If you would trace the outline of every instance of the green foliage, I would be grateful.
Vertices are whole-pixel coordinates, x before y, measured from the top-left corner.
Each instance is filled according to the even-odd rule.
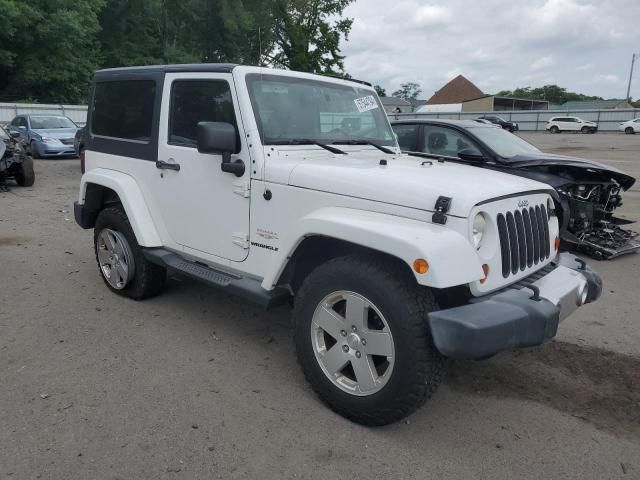
[[[386,90],[382,87],[379,85],[374,85],[374,88],[379,97],[386,97]]]
[[[10,95],[16,98],[34,97],[39,99],[72,102],[83,101],[86,97],[87,83],[93,70],[98,66],[99,50],[96,34],[99,29],[97,14],[103,5],[103,0],[31,0],[27,2],[19,0],[0,0],[0,85],[0,96]]]
[[[419,84],[412,82],[409,82],[401,84],[400,89],[393,92],[391,96],[401,98],[409,102],[416,100],[422,91]]]
[[[267,58],[276,66],[299,71],[333,75],[339,75],[344,73],[344,56],[340,55],[339,45],[343,36],[347,40],[354,19],[341,18],[343,11],[354,0],[273,0],[274,21],[273,28],[273,35],[275,47],[275,53]]]
[[[602,100],[602,97],[593,96],[589,96],[582,94],[573,92],[569,92],[564,88],[554,85],[544,85],[546,86],[533,88],[531,87],[517,88],[512,91],[508,90],[504,90],[498,93],[497,96],[508,96],[527,99],[538,100],[545,100],[552,104],[561,105],[569,101],[592,100]]]
[[[347,78],[339,46],[342,38],[346,39],[353,21],[342,17],[342,11],[352,0],[0,0],[0,98],[35,98],[42,102],[73,103],[86,101],[87,85],[94,69],[135,65],[202,62],[226,62],[248,64],[266,64],[304,71],[337,75]]]

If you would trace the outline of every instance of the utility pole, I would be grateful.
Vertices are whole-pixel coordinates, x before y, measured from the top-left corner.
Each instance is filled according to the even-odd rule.
[[[629,104],[631,100],[630,96],[630,92],[634,67],[635,60],[637,54],[634,53],[632,56],[632,59],[630,72],[628,85],[626,97],[627,102],[629,102]]]

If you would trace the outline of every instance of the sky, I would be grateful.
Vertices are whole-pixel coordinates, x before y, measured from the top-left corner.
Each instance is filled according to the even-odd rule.
[[[427,98],[447,82],[459,74],[464,75],[487,94],[520,87],[556,84],[571,91],[608,98],[625,98],[632,53],[640,53],[640,0],[355,0],[343,14],[355,20],[348,41],[342,43],[346,71],[355,78],[381,85],[389,95],[404,82],[417,82],[422,88],[421,98]],[[631,91],[631,97],[640,98],[640,59],[637,59]]]

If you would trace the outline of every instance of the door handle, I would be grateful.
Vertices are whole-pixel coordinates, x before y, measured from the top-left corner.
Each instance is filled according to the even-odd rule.
[[[176,163],[171,163],[160,160],[157,160],[155,164],[157,169],[167,169],[176,171],[180,171],[180,164]]]

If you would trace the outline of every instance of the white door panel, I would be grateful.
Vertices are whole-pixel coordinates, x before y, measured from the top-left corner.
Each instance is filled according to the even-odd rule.
[[[195,127],[198,121],[233,121],[233,111],[238,129],[242,133],[242,124],[231,73],[167,74],[164,85],[160,123],[158,161],[179,165],[179,170],[157,168],[153,177],[148,179],[154,196],[154,203],[159,209],[168,233],[175,243],[190,249],[234,261],[242,261],[248,256],[248,244],[237,240],[249,234],[249,197],[238,194],[238,183],[249,185],[251,162],[243,134],[239,134],[240,152],[231,156],[233,160],[242,159],[247,167],[243,178],[221,171],[222,156],[214,154],[200,154],[195,146]]]

